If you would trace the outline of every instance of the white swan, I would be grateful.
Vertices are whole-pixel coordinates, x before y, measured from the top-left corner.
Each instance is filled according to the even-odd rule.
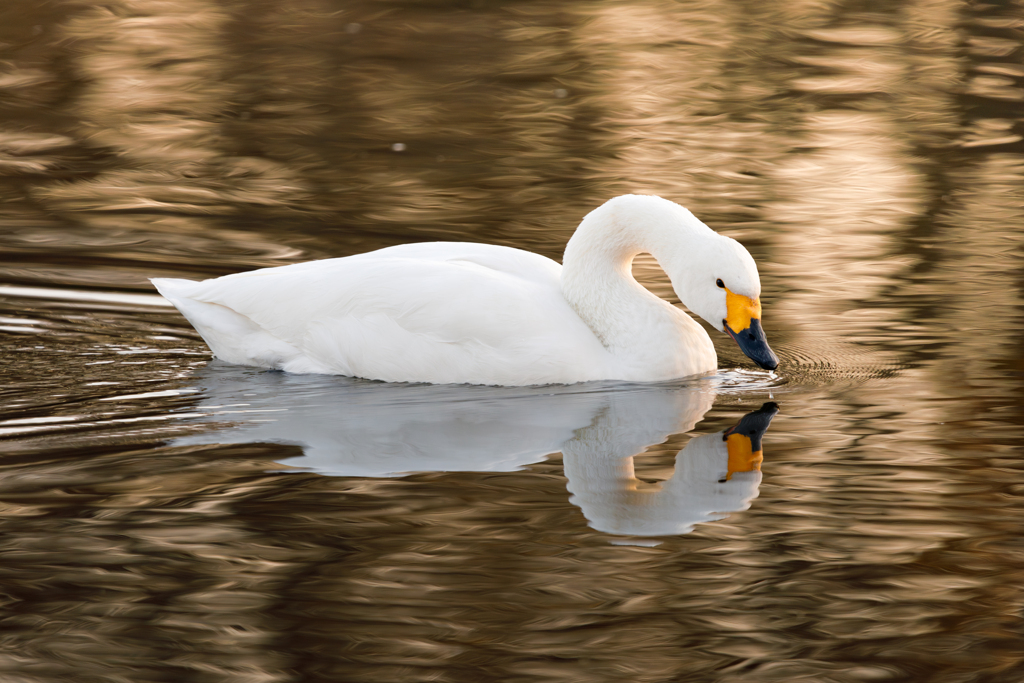
[[[659,381],[714,371],[718,363],[712,342],[701,326],[681,311],[646,290],[631,277],[630,265],[637,253],[650,252],[664,268],[682,302],[717,329],[730,333],[745,353],[763,368],[774,369],[779,362],[768,346],[760,322],[760,285],[755,262],[740,244],[711,230],[683,207],[657,196],[625,195],[609,201],[585,217],[566,247],[562,266],[540,255],[507,247],[467,243],[427,243],[402,245],[358,255],[246,272],[200,282],[175,279],[152,279],[153,284],[197,329],[217,357],[228,362],[300,373],[329,373],[395,382],[462,383],[498,385],[564,384],[595,380]]]

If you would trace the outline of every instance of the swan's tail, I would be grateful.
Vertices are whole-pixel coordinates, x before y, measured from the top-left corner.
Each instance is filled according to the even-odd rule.
[[[190,294],[195,293],[201,283],[196,281],[174,278],[150,278],[150,281],[157,290],[159,294],[180,309],[179,302],[188,298]]]
[[[172,303],[199,333],[217,358],[232,363],[262,367],[270,369],[288,369],[290,362],[302,356],[294,346],[272,335],[248,318],[221,304],[198,300],[204,283],[190,280],[166,278],[151,278],[150,280],[162,296]]]

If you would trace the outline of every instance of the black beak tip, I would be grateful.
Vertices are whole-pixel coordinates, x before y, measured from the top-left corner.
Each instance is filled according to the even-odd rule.
[[[779,365],[778,358],[768,345],[763,329],[758,319],[752,319],[749,328],[739,333],[734,332],[725,324],[725,329],[737,343],[741,351],[756,364],[765,370],[774,371]]]

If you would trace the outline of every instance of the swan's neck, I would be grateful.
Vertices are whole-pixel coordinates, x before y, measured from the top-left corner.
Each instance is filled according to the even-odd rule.
[[[586,216],[566,247],[561,282],[563,296],[609,351],[617,354],[637,356],[643,362],[651,363],[658,354],[677,353],[680,346],[711,356],[711,368],[701,367],[685,374],[703,372],[714,367],[713,347],[704,330],[687,316],[641,286],[632,276],[632,262],[637,253],[650,252],[670,277],[674,289],[685,303],[688,286],[685,275],[690,269],[690,260],[700,257],[701,245],[713,232],[680,206],[657,197],[627,196],[611,201]]]

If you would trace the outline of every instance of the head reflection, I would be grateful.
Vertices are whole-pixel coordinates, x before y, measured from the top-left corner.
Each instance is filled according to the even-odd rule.
[[[673,387],[593,383],[581,385],[536,387],[496,387],[387,384],[341,377],[308,376],[261,372],[213,363],[196,376],[202,421],[217,423],[222,428],[179,439],[177,444],[274,442],[301,446],[304,455],[280,461],[282,465],[306,469],[330,476],[385,477],[425,471],[513,471],[561,450],[572,503],[581,508],[591,527],[608,533],[647,536],[688,533],[698,523],[725,518],[730,512],[747,509],[760,484],[761,437],[778,408],[769,403],[724,432],[693,437],[676,457],[674,475],[660,484],[646,485],[634,476],[633,457],[672,435],[691,431],[714,403],[714,380],[705,379]]]

